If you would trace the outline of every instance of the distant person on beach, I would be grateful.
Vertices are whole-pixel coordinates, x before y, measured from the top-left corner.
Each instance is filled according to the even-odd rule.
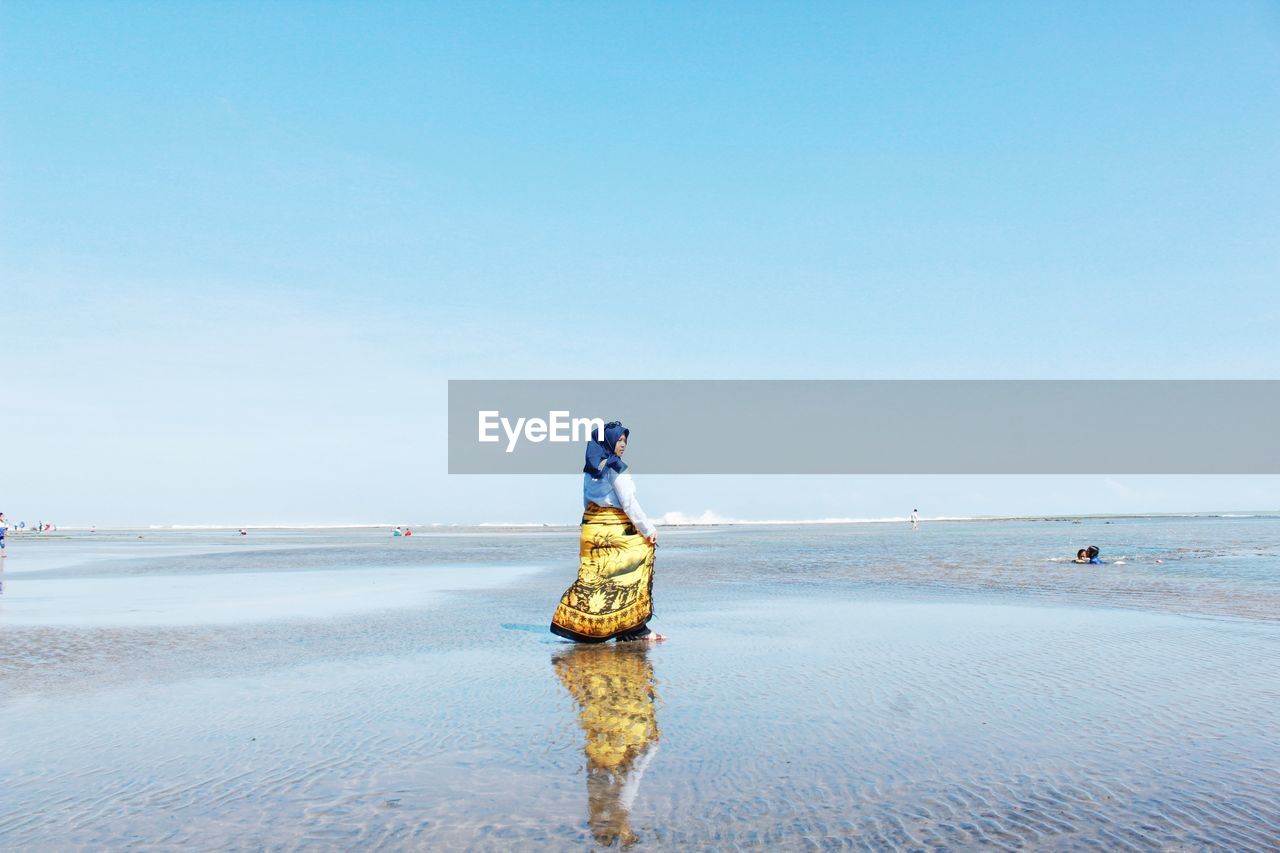
[[[9,523],[3,512],[0,512],[0,558],[7,556],[6,551],[6,537],[9,527]]]
[[[660,641],[665,638],[651,631],[647,625],[653,614],[652,587],[657,532],[636,499],[634,482],[623,459],[630,432],[617,421],[609,423],[586,445],[583,488],[584,515],[581,524],[579,577],[563,595],[553,616],[550,632],[577,642],[600,643],[610,639]]]
[[[911,526],[913,530],[918,529],[919,524],[919,520],[918,509],[913,509],[910,515],[910,520]]]
[[[410,528],[406,527],[403,532],[403,536],[408,537],[413,535],[412,531]]]

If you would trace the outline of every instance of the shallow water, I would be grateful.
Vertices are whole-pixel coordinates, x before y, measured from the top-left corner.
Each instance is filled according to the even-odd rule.
[[[918,531],[880,525],[666,530],[659,550],[655,625],[673,638],[657,648],[573,647],[545,633],[546,619],[574,571],[574,530],[461,531],[394,540],[377,531],[279,531],[238,538],[214,531],[18,540],[11,546],[1,604],[0,848],[172,847],[582,849],[607,843],[649,848],[965,847],[1274,849],[1280,845],[1280,626],[1280,519],[1162,519],[926,524]],[[240,591],[194,605],[137,589],[176,581],[223,581]],[[303,593],[273,616],[248,609],[263,577],[276,594],[294,584]],[[141,593],[164,618],[149,622],[102,619]],[[83,624],[59,624],[79,583],[97,590]],[[420,595],[380,597],[370,591],[388,572],[408,574]],[[1089,543],[1125,565],[1086,566],[1054,561]],[[307,598],[307,588],[336,582],[360,605]]]

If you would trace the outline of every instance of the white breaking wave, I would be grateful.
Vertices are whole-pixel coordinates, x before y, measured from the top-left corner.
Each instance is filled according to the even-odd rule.
[[[664,526],[754,525],[804,525],[894,523],[909,523],[909,518],[905,516],[885,517],[834,517],[811,519],[741,519],[726,517],[711,510],[707,510],[698,515],[690,515],[677,511],[667,512],[658,520],[658,524]],[[975,518],[961,517],[937,517],[927,518],[921,517],[920,521],[946,521],[979,520]]]
[[[447,525],[454,527],[468,527],[487,528],[491,527],[506,528],[529,528],[553,526],[570,526],[565,522],[554,524],[547,522],[479,522],[481,523],[469,524],[462,523]]]

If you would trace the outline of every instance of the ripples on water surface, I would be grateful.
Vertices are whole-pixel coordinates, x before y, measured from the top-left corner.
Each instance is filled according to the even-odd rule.
[[[380,531],[257,532],[243,539],[212,531],[17,539],[11,546],[0,609],[0,848],[438,848],[741,847],[1253,849],[1280,848],[1280,628],[1280,520],[1259,518],[959,523],[905,526],[773,527],[666,531],[658,559],[656,624],[674,638],[658,648],[572,647],[545,634],[545,621],[576,567],[575,531],[538,529],[390,538]],[[232,586],[195,610],[162,597],[147,600],[159,624],[121,620],[131,607],[110,597],[177,580]],[[317,618],[266,619],[243,602],[282,585],[303,590],[338,584],[339,596],[280,605],[295,616],[317,606]],[[1124,565],[1080,566],[1062,560],[1089,543]],[[70,604],[59,596],[90,582],[99,601]],[[438,590],[490,579],[502,585],[441,596]],[[371,595],[389,577],[402,584],[381,599]],[[74,605],[78,624],[53,624]]]

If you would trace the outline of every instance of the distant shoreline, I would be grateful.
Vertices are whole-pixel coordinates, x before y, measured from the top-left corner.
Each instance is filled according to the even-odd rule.
[[[371,530],[409,527],[422,532],[482,529],[536,529],[547,528],[570,529],[578,526],[572,523],[530,522],[489,522],[467,523],[425,522],[387,523],[287,523],[132,525],[120,526],[58,526],[55,530],[40,534],[31,529],[20,530],[10,527],[9,535],[48,535],[65,532],[210,532],[247,530],[312,531],[366,529]],[[1280,518],[1280,510],[1151,513],[1103,513],[920,517],[920,523],[1017,522],[1021,521],[1066,522],[1095,520]],[[655,518],[656,526],[668,528],[699,528],[706,527],[907,524],[910,518],[903,516],[876,518],[768,519],[689,518],[685,519]]]

